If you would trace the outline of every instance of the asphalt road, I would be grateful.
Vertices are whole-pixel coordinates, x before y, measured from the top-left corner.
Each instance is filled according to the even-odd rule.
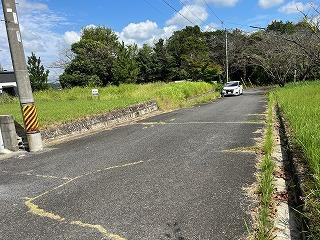
[[[21,239],[25,240],[46,239],[110,239],[119,240],[123,239],[136,240],[171,239],[180,240],[244,239],[247,232],[245,225],[251,221],[249,214],[252,204],[244,189],[255,181],[255,174],[256,157],[254,153],[229,150],[255,145],[255,138],[261,137],[261,131],[264,125],[261,121],[266,108],[264,92],[259,90],[253,90],[238,97],[228,97],[213,103],[163,114],[141,121],[60,144],[37,154],[20,154],[5,160],[0,160],[0,240],[7,240]]]

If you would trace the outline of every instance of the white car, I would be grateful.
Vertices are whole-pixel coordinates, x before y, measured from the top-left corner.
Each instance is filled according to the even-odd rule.
[[[243,88],[240,82],[241,81],[231,81],[226,83],[222,91],[222,95],[224,96],[235,95],[233,96],[238,96],[243,94]]]

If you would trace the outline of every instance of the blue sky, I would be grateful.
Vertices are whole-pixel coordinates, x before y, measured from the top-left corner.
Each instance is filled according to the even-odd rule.
[[[223,27],[220,22],[214,14],[224,21],[224,26],[229,29],[238,28],[248,31],[253,31],[248,25],[265,26],[275,19],[296,21],[303,16],[296,9],[307,11],[310,7],[309,1],[299,0],[117,0],[113,1],[107,0],[93,0],[89,1],[79,0],[17,0],[21,28],[26,54],[30,55],[32,51],[41,57],[46,66],[50,66],[55,61],[60,58],[64,49],[68,49],[72,43],[79,40],[82,27],[103,25],[111,28],[118,34],[119,38],[127,44],[136,43],[140,46],[144,43],[153,44],[157,39],[170,37],[173,31],[181,29],[187,25],[198,24],[204,30],[212,30]],[[0,22],[0,64],[7,69],[11,69],[10,57],[7,43],[4,23]],[[167,5],[165,1],[178,11],[180,15]],[[55,75],[53,69],[51,76]]]

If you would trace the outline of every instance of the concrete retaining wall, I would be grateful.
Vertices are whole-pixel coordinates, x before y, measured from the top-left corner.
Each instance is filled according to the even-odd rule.
[[[157,102],[151,100],[150,102],[134,105],[127,108],[99,115],[89,117],[69,123],[63,124],[57,127],[51,128],[46,129],[41,131],[42,138],[45,142],[49,142],[56,139],[65,137],[67,136],[80,134],[92,130],[101,129],[111,127],[116,125],[147,114],[158,110]]]

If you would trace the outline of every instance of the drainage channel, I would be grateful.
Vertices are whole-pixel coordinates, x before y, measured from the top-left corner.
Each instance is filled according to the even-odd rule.
[[[283,162],[283,176],[281,176],[285,181],[286,192],[286,196],[284,197],[287,202],[288,208],[288,225],[290,233],[290,239],[295,240],[306,239],[306,221],[302,214],[304,206],[302,190],[301,189],[301,179],[300,175],[297,161],[294,157],[293,151],[294,151],[292,143],[290,141],[287,127],[279,106],[276,106],[276,113],[278,124],[277,133],[280,139],[280,144]],[[278,200],[282,201],[283,199]]]

